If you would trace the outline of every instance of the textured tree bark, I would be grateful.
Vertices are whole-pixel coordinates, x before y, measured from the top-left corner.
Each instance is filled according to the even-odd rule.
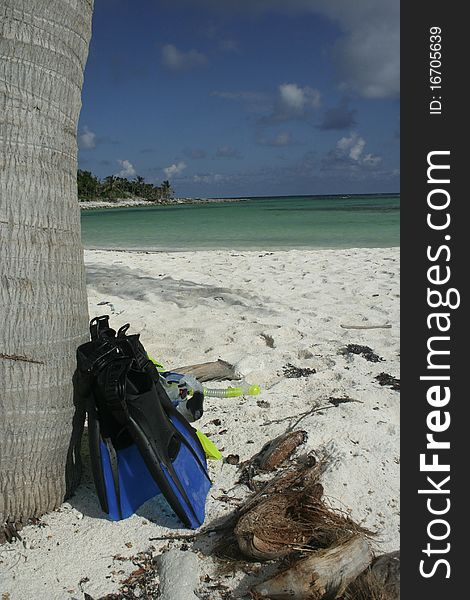
[[[72,382],[76,347],[87,339],[87,308],[76,179],[77,169],[76,131],[81,102],[81,90],[90,37],[93,0],[3,0],[0,4],[0,417],[0,522],[23,520],[56,508],[77,482],[79,465],[78,449],[82,416],[74,407]]]

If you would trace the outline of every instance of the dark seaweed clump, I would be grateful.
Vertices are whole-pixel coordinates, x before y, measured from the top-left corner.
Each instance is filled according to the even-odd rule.
[[[334,406],[337,407],[341,404],[345,403],[356,402],[358,402],[357,401],[347,396],[342,396],[344,397],[332,397],[328,398],[328,402]]]
[[[370,362],[377,362],[385,360],[375,353],[370,347],[356,344],[349,344],[340,352],[343,354],[354,354],[361,355]]]
[[[389,374],[383,372],[378,375],[375,378],[381,386],[388,386],[392,389],[398,391],[400,390],[400,379],[395,378]]]
[[[306,377],[312,374],[316,374],[316,369],[310,368],[303,368],[297,367],[291,364],[292,363],[287,363],[283,368],[284,376],[287,378],[297,378]]]

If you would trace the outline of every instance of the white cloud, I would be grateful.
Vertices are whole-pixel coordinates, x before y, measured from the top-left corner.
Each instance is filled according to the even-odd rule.
[[[184,171],[187,167],[186,162],[185,164],[182,160],[176,164],[177,163],[175,163],[163,169],[165,174],[168,178],[178,175]]]
[[[321,105],[321,93],[317,90],[308,86],[301,87],[296,83],[283,83],[274,91],[269,96],[267,93],[249,92],[215,92],[212,94],[225,99],[230,99],[239,100],[246,103],[250,110],[259,114],[257,121],[258,125],[265,126],[275,125],[284,122],[293,120],[297,121],[302,120],[308,121],[312,119],[313,114]]]
[[[289,111],[301,113],[308,108],[318,108],[321,103],[321,96],[320,92],[307,86],[302,88],[294,83],[286,83],[279,86],[280,99],[283,106]]]
[[[121,171],[117,173],[117,176],[125,178],[133,177],[136,175],[136,171],[133,165],[127,160],[117,160],[118,163],[121,167]]]
[[[83,131],[78,137],[79,148],[87,150],[96,148],[96,134],[90,130],[86,125]]]
[[[226,100],[237,101],[244,105],[249,112],[259,115],[257,121],[259,125],[273,125],[292,120],[310,120],[315,110],[320,107],[322,102],[321,93],[317,90],[308,86],[301,87],[296,83],[281,83],[277,89],[270,92],[246,91],[213,91],[210,95]]]
[[[312,117],[313,112],[321,106],[321,95],[319,91],[308,86],[302,87],[295,83],[284,83],[278,86],[277,93],[273,100],[270,112],[261,117],[258,121],[260,125],[271,125],[280,123],[291,120],[304,120],[309,121]]]
[[[164,67],[173,71],[183,71],[204,66],[208,63],[206,56],[200,52],[193,49],[186,52],[180,50],[172,44],[168,44],[163,47],[161,53],[161,61]]]
[[[348,137],[346,136],[339,139],[336,144],[335,149],[329,152],[323,161],[324,167],[338,169],[357,169],[359,168],[374,169],[382,162],[382,157],[368,153],[364,155],[364,149],[366,145],[366,141],[354,131]]]
[[[389,32],[387,24],[383,24],[373,31],[366,31],[361,28],[337,44],[334,54],[342,80],[342,88],[356,92],[367,98],[383,98],[399,96],[399,86],[400,66],[398,49],[399,45],[399,31]]]
[[[352,3],[341,0],[310,0],[309,3],[314,11],[324,14],[337,22],[344,34],[335,47],[334,56],[340,80],[344,88],[351,90],[366,98],[387,98],[399,96],[400,82],[400,3],[396,0],[356,0]]]
[[[220,174],[214,173],[207,173],[203,174],[195,174],[192,179],[194,183],[207,184],[220,182],[224,180],[224,176]]]
[[[295,84],[282,84],[279,88],[282,103],[289,109],[292,109],[296,111],[301,111],[303,108],[305,103],[304,94],[302,90]]]
[[[336,145],[337,148],[342,154],[350,156],[348,157],[357,162],[361,157],[361,155],[366,144],[365,140],[356,133],[352,133],[349,137],[344,137],[339,140]]]
[[[396,97],[399,93],[399,66],[400,56],[399,39],[400,17],[400,3],[396,0],[260,0],[250,2],[238,0],[199,0],[199,5],[204,5],[215,11],[252,15],[269,13],[292,14],[320,14],[334,21],[338,26],[342,34],[335,48],[334,54],[340,81],[344,87],[368,98],[379,98]],[[173,5],[191,5],[195,0],[165,0]]]
[[[364,164],[369,166],[374,167],[381,163],[382,162],[382,158],[378,156],[375,156],[371,154],[366,154],[363,159]]]

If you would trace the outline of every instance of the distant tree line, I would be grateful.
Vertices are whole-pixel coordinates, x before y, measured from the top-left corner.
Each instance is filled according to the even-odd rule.
[[[78,197],[80,201],[85,201],[99,199],[105,199],[140,198],[150,201],[163,201],[171,199],[174,193],[169,181],[165,180],[159,187],[150,183],[146,183],[144,177],[138,176],[131,180],[121,177],[113,175],[108,176],[101,180],[89,171],[78,170],[77,174],[78,192]]]

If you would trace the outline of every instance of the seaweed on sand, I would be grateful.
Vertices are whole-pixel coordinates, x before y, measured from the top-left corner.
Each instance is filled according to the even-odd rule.
[[[355,354],[360,355],[368,361],[371,362],[377,362],[384,361],[384,359],[378,355],[369,347],[364,345],[353,344],[349,344],[339,352],[344,355],[351,354]]]

